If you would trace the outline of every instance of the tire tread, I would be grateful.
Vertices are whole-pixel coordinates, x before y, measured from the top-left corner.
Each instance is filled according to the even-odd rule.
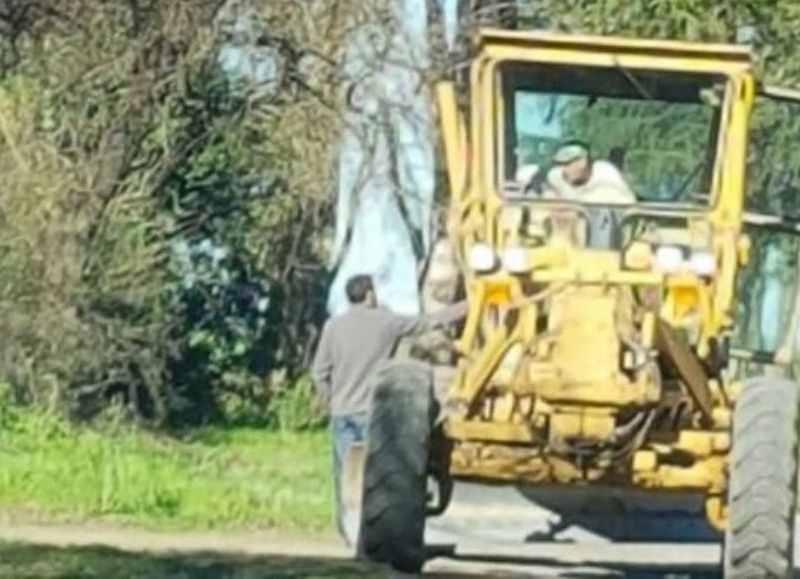
[[[730,515],[725,539],[724,574],[726,578],[783,578],[792,576],[794,517],[797,490],[797,455],[798,439],[796,430],[798,390],[794,383],[783,379],[760,378],[751,381],[746,385],[736,405],[733,428],[733,449],[731,454],[728,505]]]
[[[426,499],[426,479],[433,410],[432,381],[427,367],[416,363],[392,362],[377,374],[370,416],[362,502],[362,514],[358,551],[360,557],[376,563],[386,564],[403,573],[419,573],[425,561],[424,534]]]

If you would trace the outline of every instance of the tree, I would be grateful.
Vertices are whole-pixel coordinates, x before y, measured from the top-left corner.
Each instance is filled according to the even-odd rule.
[[[0,373],[19,399],[90,417],[116,399],[147,423],[194,422],[228,416],[249,405],[262,413],[272,395],[302,374],[318,326],[325,284],[323,253],[330,206],[331,160],[343,100],[337,60],[343,38],[362,12],[337,1],[251,3],[249,38],[233,38],[226,24],[248,6],[222,0],[70,2],[0,0],[0,169],[4,174],[0,267],[0,308],[5,339]],[[276,73],[264,83],[238,77],[225,68],[221,55],[237,42],[272,51]],[[203,247],[225,254],[207,265]]]

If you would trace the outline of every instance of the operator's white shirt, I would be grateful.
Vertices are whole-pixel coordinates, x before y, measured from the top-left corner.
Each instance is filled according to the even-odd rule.
[[[602,160],[597,160],[592,162],[592,170],[589,180],[581,185],[573,186],[564,181],[561,167],[554,167],[549,171],[547,180],[544,185],[543,198],[562,199],[586,203],[619,205],[636,203],[636,198],[618,168],[610,162]],[[521,166],[517,175],[518,182],[523,186],[528,184],[540,168],[536,165]]]
[[[557,198],[591,204],[632,204],[636,202],[636,198],[618,168],[608,161],[598,160],[592,162],[590,179],[584,184],[575,186],[571,185],[564,180],[561,168],[555,167],[549,171],[544,193],[544,197]]]

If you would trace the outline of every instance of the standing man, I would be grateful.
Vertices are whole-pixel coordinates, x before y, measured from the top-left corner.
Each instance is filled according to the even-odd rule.
[[[460,320],[466,315],[467,305],[462,302],[429,316],[411,317],[396,315],[378,305],[372,279],[369,275],[357,275],[347,281],[345,288],[351,308],[343,314],[329,320],[324,327],[313,365],[312,373],[316,387],[331,417],[337,524],[340,534],[347,540],[343,521],[341,483],[342,467],[352,444],[366,441],[367,421],[371,397],[371,376],[380,364],[389,359],[402,337],[419,333]]]

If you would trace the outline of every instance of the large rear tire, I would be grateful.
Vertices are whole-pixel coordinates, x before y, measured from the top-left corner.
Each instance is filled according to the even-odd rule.
[[[427,476],[431,433],[435,410],[430,369],[425,365],[412,362],[391,362],[377,374],[369,422],[367,452],[365,462],[361,525],[358,551],[360,557],[376,563],[387,564],[396,570],[406,573],[419,573],[425,561],[424,535],[427,495]]]
[[[723,557],[724,577],[746,579],[791,577],[793,570],[793,548],[797,487],[797,446],[798,388],[793,382],[780,378],[760,378],[747,382],[736,404],[733,426],[733,445],[729,462],[728,518]]]

